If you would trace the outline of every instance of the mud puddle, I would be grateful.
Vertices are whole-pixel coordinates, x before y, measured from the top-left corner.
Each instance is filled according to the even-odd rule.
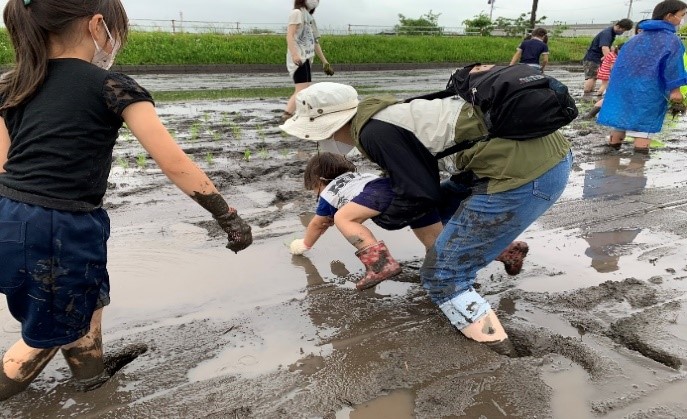
[[[356,293],[353,282],[362,274],[362,265],[338,231],[329,231],[306,256],[290,256],[285,245],[301,236],[316,199],[302,188],[302,171],[314,145],[282,136],[274,123],[284,100],[255,100],[160,105],[159,112],[183,148],[207,171],[230,202],[253,226],[255,244],[237,255],[223,248],[223,236],[202,209],[175,190],[126,131],[117,146],[106,204],[112,220],[109,267],[113,302],[104,313],[104,342],[109,352],[136,342],[145,342],[150,349],[97,390],[80,394],[69,387],[67,364],[56,358],[26,392],[4,403],[0,417],[164,417],[415,418],[492,417],[613,418],[686,417],[687,289],[687,186],[681,172],[686,158],[683,120],[673,123],[660,138],[665,145],[639,160],[629,144],[617,153],[603,148],[605,129],[587,121],[577,121],[565,130],[574,142],[575,169],[563,198],[520,238],[531,244],[522,274],[510,278],[496,262],[478,273],[479,291],[496,307],[522,356],[508,359],[463,338],[428,300],[419,283],[418,270],[425,252],[409,230],[389,232],[370,226],[405,266],[402,274],[372,290]],[[196,88],[283,84],[283,75],[256,77],[220,75],[182,78],[145,76],[144,86],[155,79],[159,89],[188,83]],[[450,70],[351,75],[352,84],[423,88],[414,79],[442,87]],[[5,348],[18,338],[16,324],[2,306],[0,341]],[[577,96],[582,74],[555,69],[551,73],[566,81]],[[362,171],[376,171],[376,167],[354,156]]]

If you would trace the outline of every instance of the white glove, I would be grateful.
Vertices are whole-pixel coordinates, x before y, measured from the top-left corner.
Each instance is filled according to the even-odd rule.
[[[291,243],[289,247],[291,254],[296,255],[302,255],[303,253],[311,248],[305,244],[304,239],[296,239],[291,242]]]

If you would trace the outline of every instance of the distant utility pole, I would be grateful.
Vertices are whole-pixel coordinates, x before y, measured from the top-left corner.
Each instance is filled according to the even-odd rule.
[[[629,0],[629,5],[628,9],[627,18],[629,19],[631,15],[632,6],[633,4],[633,0]]]
[[[486,0],[489,2],[486,4],[490,5],[490,14],[489,16],[491,22],[493,19],[493,12],[495,0]]]

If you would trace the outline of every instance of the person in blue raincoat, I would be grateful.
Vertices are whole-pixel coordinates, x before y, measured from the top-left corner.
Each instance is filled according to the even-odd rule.
[[[679,87],[687,84],[687,74],[683,60],[685,48],[680,39],[676,34],[676,28],[681,24],[687,10],[687,4],[679,0],[664,0],[655,6],[651,19],[639,24],[640,33],[625,43],[612,70],[608,87],[598,119],[598,123],[612,127],[609,144],[612,148],[619,149],[626,135],[634,137],[634,151],[639,152],[647,152],[650,144],[650,134],[659,132],[671,103],[681,103],[684,99]],[[633,110],[628,112],[628,106]]]

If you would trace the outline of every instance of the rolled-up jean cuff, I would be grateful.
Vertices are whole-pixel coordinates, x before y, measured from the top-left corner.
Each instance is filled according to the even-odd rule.
[[[472,288],[461,293],[449,300],[439,305],[439,307],[455,327],[461,330],[485,316],[491,308],[490,304]]]

